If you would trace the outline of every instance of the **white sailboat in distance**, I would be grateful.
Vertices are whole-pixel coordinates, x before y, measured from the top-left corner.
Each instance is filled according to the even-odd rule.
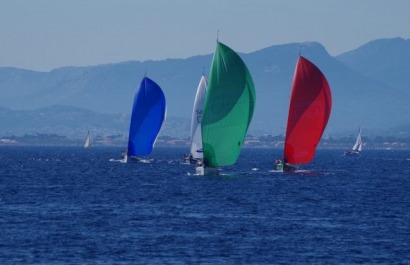
[[[84,147],[85,148],[89,148],[91,145],[91,138],[89,130],[88,132],[85,140]]]
[[[361,127],[359,127],[358,135],[357,136],[356,141],[352,148],[345,151],[345,155],[348,156],[353,156],[361,154],[362,148],[363,143],[361,137]]]

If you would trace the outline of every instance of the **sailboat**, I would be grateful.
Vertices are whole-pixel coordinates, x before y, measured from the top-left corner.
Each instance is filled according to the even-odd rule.
[[[331,112],[332,102],[330,87],[324,75],[317,66],[302,56],[299,56],[294,73],[288,117],[285,139],[284,156],[284,161],[276,160],[276,171],[296,171],[296,165],[310,163],[313,159],[318,144],[326,127]]]
[[[209,174],[218,174],[221,166],[226,166],[233,165],[237,160],[253,115],[255,103],[255,89],[252,78],[249,71],[239,55],[230,48],[217,40],[216,48],[213,57],[205,99],[203,110],[201,128],[203,152],[203,161],[196,168],[196,173],[200,175]]]
[[[84,148],[89,148],[91,145],[91,139],[90,132],[88,131],[84,145]]]
[[[123,153],[123,162],[127,162],[129,157],[138,159],[142,156],[148,156],[152,151],[157,137],[165,119],[166,113],[166,102],[164,94],[159,85],[147,77],[144,77],[135,95],[133,105],[130,123],[128,142],[128,147],[127,151]]]
[[[345,151],[345,155],[348,156],[352,156],[359,155],[362,150],[362,145],[363,145],[361,137],[361,127],[359,127],[358,133],[355,144],[354,144],[352,148]]]
[[[194,163],[198,160],[202,160],[203,158],[202,140],[201,125],[202,115],[203,109],[203,105],[205,98],[207,86],[207,78],[203,75],[202,75],[198,86],[195,98],[194,103],[191,120],[191,124],[190,135],[191,143],[190,154],[185,157],[186,163]]]

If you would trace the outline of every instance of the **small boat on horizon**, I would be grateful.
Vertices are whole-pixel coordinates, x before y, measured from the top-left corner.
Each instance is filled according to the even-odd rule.
[[[359,128],[357,136],[356,141],[352,148],[345,151],[344,155],[347,156],[355,156],[360,155],[360,154],[362,150],[363,143],[361,137],[361,126],[359,126]]]

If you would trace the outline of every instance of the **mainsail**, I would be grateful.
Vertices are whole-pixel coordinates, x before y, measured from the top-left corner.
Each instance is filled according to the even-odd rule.
[[[202,141],[201,124],[203,108],[203,103],[204,103],[207,86],[207,81],[206,77],[202,74],[197,90],[194,103],[191,122],[191,132],[190,136],[191,142],[191,154],[194,159],[203,159]]]
[[[165,119],[166,107],[166,103],[164,94],[160,87],[153,81],[147,77],[144,77],[140,84],[139,88],[135,95],[132,112],[129,132],[128,149],[127,154],[130,156],[140,156],[149,155],[152,151],[158,134]]]
[[[234,164],[239,156],[244,139],[252,118],[255,102],[255,90],[252,78],[246,66],[239,56],[231,49],[227,46],[217,41],[216,49],[213,58],[205,100],[202,119],[202,138],[205,164],[211,167],[225,166]]]
[[[313,158],[318,144],[329,119],[332,105],[332,101],[330,87],[323,73],[311,62],[304,57],[300,56],[298,60],[294,75],[290,102],[285,142],[284,157],[286,163],[295,164],[302,164],[309,163]]]

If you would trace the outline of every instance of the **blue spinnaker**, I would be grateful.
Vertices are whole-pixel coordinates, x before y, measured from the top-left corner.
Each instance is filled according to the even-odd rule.
[[[148,78],[144,77],[135,96],[133,106],[130,125],[128,145],[128,156],[142,156],[149,155],[152,151],[157,137],[165,118],[166,108],[166,103],[164,94],[160,87],[155,82]]]

